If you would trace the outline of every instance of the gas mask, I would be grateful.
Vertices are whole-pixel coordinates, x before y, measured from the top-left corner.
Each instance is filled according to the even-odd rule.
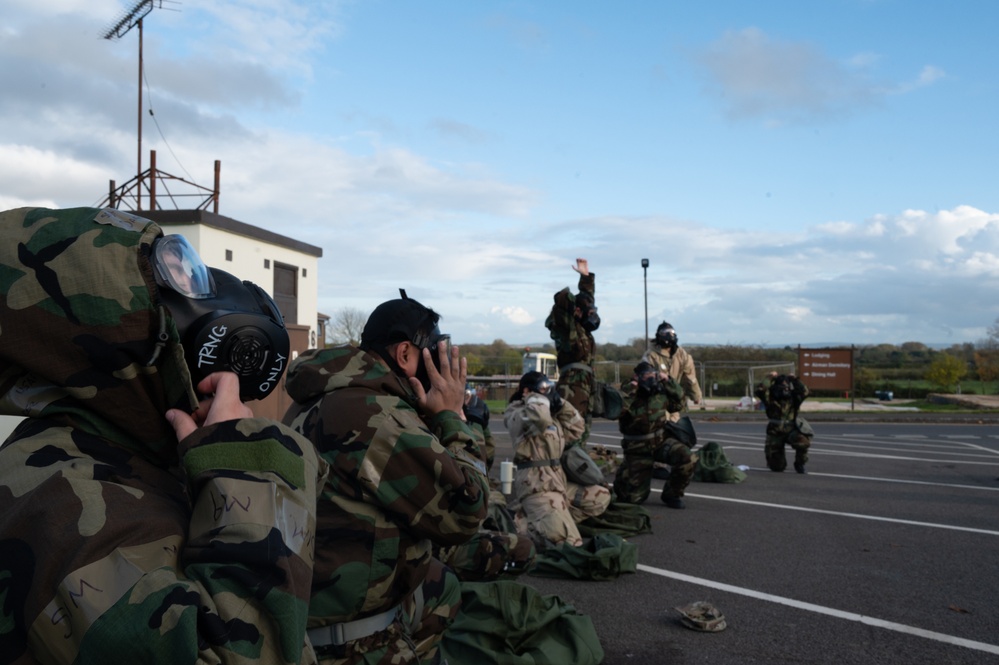
[[[553,415],[561,409],[563,402],[562,398],[555,384],[544,374],[540,372],[534,371],[526,374],[522,377],[520,385],[521,389],[526,388],[530,391],[544,396],[548,398],[550,405],[550,410]]]
[[[597,330],[601,322],[599,317],[597,308],[593,303],[588,294],[580,294],[576,299],[576,305],[580,311],[578,318],[584,328],[590,332]]]
[[[450,335],[440,333],[439,329],[435,326],[431,332],[425,336],[418,333],[412,343],[421,349],[425,348],[429,349],[432,361],[437,371],[441,372],[441,366],[439,352],[442,344],[446,354],[450,355]],[[429,391],[431,387],[430,377],[421,351],[415,377],[419,380],[425,391]]]
[[[646,395],[651,395],[655,394],[661,390],[660,380],[657,372],[652,371],[641,374],[637,378],[637,387],[639,392]]]
[[[668,348],[674,353],[678,346],[678,337],[674,328],[665,321],[658,326],[655,338],[655,343],[661,348]]]
[[[239,377],[241,400],[263,399],[276,388],[287,365],[290,347],[289,337],[279,310],[268,294],[253,283],[241,280],[226,272],[205,266],[196,252],[182,235],[168,235],[154,241],[151,258],[162,301],[172,315],[180,334],[186,360],[195,386],[207,375],[217,371],[231,371]]]
[[[775,379],[770,388],[770,396],[773,401],[785,401],[790,399],[792,392],[789,380],[786,377],[782,376]]]

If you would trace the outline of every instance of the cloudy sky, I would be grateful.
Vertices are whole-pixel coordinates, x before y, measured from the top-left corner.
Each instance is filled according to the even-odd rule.
[[[211,187],[214,160],[221,160],[221,214],[323,247],[319,309],[329,315],[346,306],[368,311],[403,288],[444,315],[442,326],[457,342],[531,344],[548,341],[543,324],[556,290],[576,284],[575,257],[586,257],[596,275],[600,342],[624,343],[645,333],[645,292],[651,332],[663,318],[678,328],[681,343],[790,345],[976,342],[999,317],[999,41],[999,4],[986,0],[765,0],[644,1],[458,0],[160,0],[144,22],[143,153],[156,149],[159,169]],[[3,0],[0,17],[0,209],[24,206],[73,207],[100,203],[111,180],[127,182],[137,169],[138,29],[110,42],[101,37],[133,0]]]

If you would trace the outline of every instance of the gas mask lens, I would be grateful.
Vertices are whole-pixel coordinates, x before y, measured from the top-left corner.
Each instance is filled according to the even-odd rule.
[[[153,245],[152,260],[157,281],[162,286],[167,287],[189,298],[201,299],[213,297],[215,293],[215,284],[207,267],[185,237],[180,235],[168,235],[156,240]]]

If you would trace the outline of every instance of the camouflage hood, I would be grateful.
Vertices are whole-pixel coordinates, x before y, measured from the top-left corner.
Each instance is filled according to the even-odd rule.
[[[23,208],[0,213],[0,345],[0,414],[50,419],[70,427],[79,428],[123,445],[145,457],[171,461],[175,457],[176,437],[163,415],[170,406],[190,411],[197,403],[175,324],[158,300],[159,296],[149,258],[151,241],[164,234],[155,223],[118,210],[85,208],[58,210]],[[162,330],[166,335],[166,344],[158,349],[155,341]]]
[[[351,346],[341,346],[332,348],[307,350],[289,365],[286,384],[287,393],[299,404],[304,404],[335,390],[350,387],[368,388],[377,394],[398,396],[416,409],[416,397],[407,382],[396,374],[376,355]]]

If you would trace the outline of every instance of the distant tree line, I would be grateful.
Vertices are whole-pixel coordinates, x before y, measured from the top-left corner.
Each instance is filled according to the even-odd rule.
[[[892,392],[898,398],[921,398],[930,392],[958,392],[988,394],[999,392],[999,318],[987,331],[987,337],[977,342],[956,344],[946,349],[933,349],[922,343],[859,345],[854,348],[854,396],[871,397],[877,391]],[[684,345],[696,361],[705,394],[722,397],[738,397],[748,393],[748,367],[797,363],[799,348],[790,346],[780,348],[732,345]],[[489,344],[469,344],[456,340],[466,358],[469,376],[521,375],[523,355],[526,351],[555,353],[551,343],[538,347],[512,346],[498,339]],[[645,338],[634,338],[624,345],[612,343],[597,344],[595,367],[599,380],[613,383],[630,378],[633,369],[647,348]],[[346,308],[333,315],[326,344],[358,343],[367,315],[356,308]]]

